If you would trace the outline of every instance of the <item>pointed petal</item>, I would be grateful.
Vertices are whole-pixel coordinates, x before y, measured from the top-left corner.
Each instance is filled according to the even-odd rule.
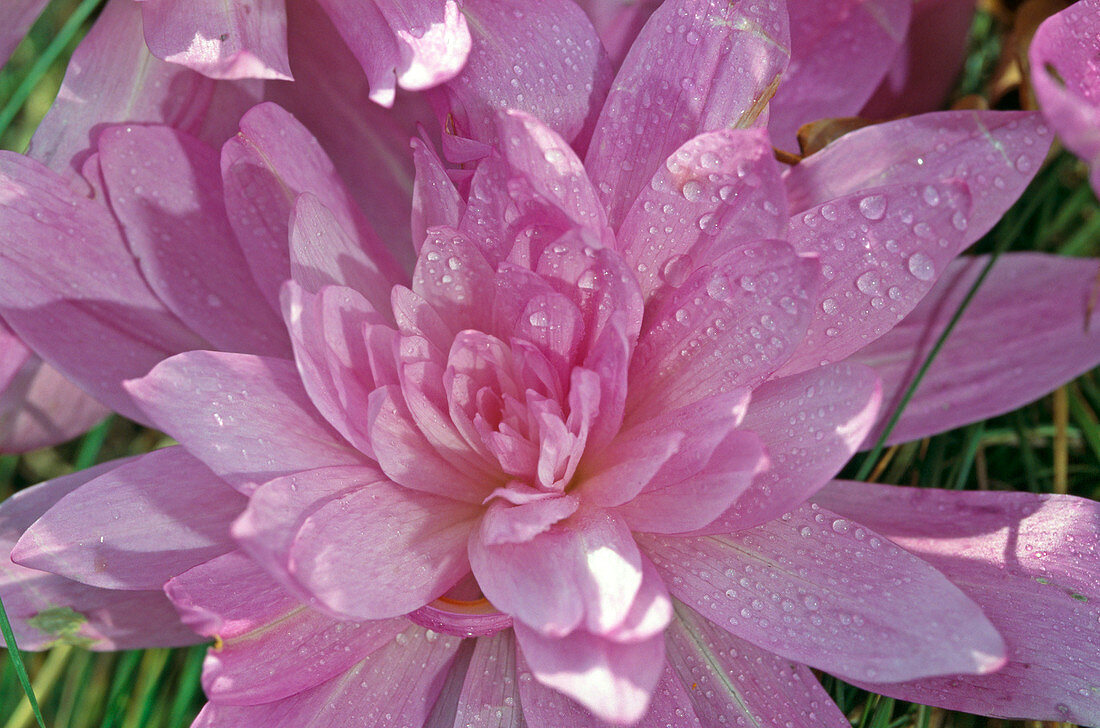
[[[849,728],[850,723],[823,688],[809,669],[733,636],[685,605],[676,603],[676,615],[666,634],[669,665],[675,676],[676,683],[686,689],[685,696],[701,724],[707,726],[729,723],[730,719],[746,721],[746,725],[763,725],[770,723],[798,728]]]
[[[303,605],[280,586],[250,558],[237,550],[197,566],[172,579],[164,588],[185,621],[195,631],[219,644],[208,652],[203,669],[203,691],[219,704],[251,705],[285,699],[316,686],[346,671],[361,659],[384,645],[409,626],[404,618],[369,623],[339,621]]]
[[[284,0],[254,0],[249,3],[232,3],[221,0],[141,0],[145,40],[152,54],[166,61],[181,64],[212,78],[231,79],[255,78],[291,80],[286,45],[286,20]]]
[[[422,140],[414,138],[411,142],[416,172],[413,193],[412,232],[413,242],[418,254],[430,227],[447,227],[457,229],[467,207],[435,151]]]
[[[946,674],[991,672],[1004,664],[1004,642],[976,604],[935,569],[866,528],[808,504],[786,516],[757,527],[727,535],[689,538],[641,535],[637,538],[679,600],[698,608],[735,635],[782,656],[833,673],[845,679],[887,681]],[[853,564],[863,565],[853,574]]]
[[[577,4],[585,10],[597,31],[615,69],[621,65],[629,49],[649,17],[660,6],[661,0],[577,0]]]
[[[963,247],[981,238],[1016,200],[1042,164],[1052,136],[1038,112],[950,111],[929,114],[868,126],[848,134],[791,168],[785,175],[792,215],[839,197],[892,184],[936,184],[956,177],[976,183],[970,186],[972,207]]]
[[[141,5],[129,0],[115,0],[107,3],[85,38],[75,50],[56,100],[37,129],[28,153],[68,178],[83,191],[87,185],[77,177],[102,125],[121,123],[142,123],[165,124],[189,133],[214,146],[219,145],[235,132],[240,115],[259,100],[259,83],[219,83],[181,66],[159,60],[150,54],[142,33]]]
[[[20,565],[54,573],[92,586],[124,590],[157,590],[172,576],[234,548],[227,527],[244,508],[246,501],[200,462],[178,446],[155,451],[93,479],[56,503],[24,533],[12,552],[12,560]]]
[[[888,443],[913,440],[1009,411],[1033,400],[1100,363],[1100,325],[1089,318],[1090,301],[1094,301],[1097,262],[1032,253],[1007,254],[998,260],[931,366],[891,434]],[[988,260],[984,256],[957,260],[918,307],[893,330],[851,357],[873,368],[883,378],[883,419],[893,412],[906,389]],[[864,444],[868,447],[877,439],[877,427]]]
[[[407,614],[440,596],[470,570],[464,545],[482,508],[397,486],[372,467],[355,466],[302,472],[264,484],[251,497],[248,509],[234,528],[234,534],[247,550],[258,552],[332,612],[358,619],[380,619]]]
[[[618,246],[635,269],[646,300],[666,286],[679,287],[696,268],[710,263],[740,242],[768,238],[784,238],[787,227],[786,195],[768,135],[762,130],[723,129],[693,137],[672,154],[656,171],[648,186],[640,190],[617,233]]]
[[[901,50],[914,6],[911,0],[805,0],[789,3],[791,36],[791,62],[770,105],[769,133],[779,148],[797,152],[796,132],[800,126],[818,119],[856,116],[888,71],[890,62]]]
[[[743,128],[754,126],[763,112],[788,61],[790,40],[784,3],[763,4],[717,0],[673,0],[662,5],[647,22],[624,61],[601,112],[585,163],[608,211],[612,227],[617,228],[637,195],[665,159],[686,141],[699,134],[728,127]]]
[[[285,327],[277,315],[263,303],[260,291],[250,273],[226,217],[217,151],[180,131],[164,127],[125,127],[110,127],[99,136],[100,166],[112,207],[149,286],[182,321],[220,349],[275,356],[289,356]]]
[[[290,114],[273,103],[265,103],[253,108],[240,119],[240,133],[222,147],[221,165],[228,216],[254,277],[271,305],[278,311],[279,286],[290,276],[289,224],[298,194],[311,191],[332,214],[340,227],[355,238],[386,279],[393,284],[403,279],[400,270],[346,190],[330,159],[310,132]]]
[[[7,152],[0,154],[0,301],[0,314],[24,341],[74,381],[116,411],[142,422],[144,416],[121,387],[122,380],[142,374],[157,362],[177,352],[204,347],[203,341],[168,311],[142,278],[111,214],[102,205],[71,191],[61,178],[33,160]]]
[[[617,724],[633,724],[645,714],[653,691],[664,672],[664,639],[660,634],[637,642],[621,643],[580,630],[561,638],[545,636],[518,621],[513,627],[525,661],[536,680],[576,700],[599,719]],[[525,693],[521,675],[521,697]]]
[[[622,624],[642,583],[641,557],[628,529],[622,521],[609,513],[585,510],[526,542],[488,545],[478,529],[470,534],[469,556],[473,571],[487,598],[500,609],[547,635],[564,636],[580,626],[596,634],[607,633]]]
[[[87,586],[56,575],[20,566],[5,558],[0,563],[0,595],[21,649],[40,650],[55,644],[72,644],[94,650],[113,650],[194,644],[202,639],[182,623],[161,591],[117,591]],[[106,463],[20,491],[0,504],[0,552],[8,554],[26,528],[61,499],[86,483],[134,459]]]
[[[165,360],[143,378],[127,382],[127,387],[159,429],[168,433],[234,487],[248,494],[259,484],[288,473],[328,466],[358,464],[365,459],[320,417],[305,391],[292,361],[218,352],[194,351]],[[218,437],[211,437],[212,427],[217,427]]]
[[[830,480],[851,457],[875,422],[881,400],[881,386],[873,371],[860,365],[841,363],[768,382],[754,391],[742,428],[754,432],[763,442],[769,459],[768,468],[757,476],[745,494],[715,521],[700,530],[705,533],[727,533],[766,522],[799,505]]]
[[[491,0],[464,0],[462,11],[468,18],[474,45],[463,72],[444,86],[449,109],[458,135],[488,142],[498,139],[494,121],[498,112],[511,109],[536,115],[557,133],[583,150],[590,139],[597,110],[609,87],[612,75],[610,63],[594,29],[582,10],[569,0],[542,0],[538,3],[504,4]]]
[[[968,242],[967,226],[971,195],[965,183],[954,180],[944,183],[921,185],[896,185],[872,189],[828,202],[792,218],[789,240],[798,253],[816,253],[829,275],[821,291],[807,335],[777,376],[787,375],[845,358],[891,329],[926,295],[937,279]]]
[[[1095,725],[1100,722],[1100,697],[1093,687],[1100,683],[1100,672],[1093,658],[1100,648],[1100,639],[1094,627],[1100,615],[1100,593],[1095,576],[1100,565],[1095,545],[1100,538],[1100,503],[1068,496],[994,492],[961,492],[836,481],[821,491],[815,500],[845,516],[867,525],[937,568],[980,605],[1008,645],[1008,663],[993,674],[934,678],[899,684],[876,684],[869,688],[907,700],[973,713]]]
[[[231,706],[208,702],[192,728],[227,728],[231,726],[308,726],[312,728],[342,728],[347,725],[347,715],[354,715],[356,720],[373,728],[401,728],[424,725],[429,717],[461,643],[460,638],[432,633],[420,627],[410,626],[343,674],[317,686],[284,699],[257,705]]]
[[[1044,113],[1065,145],[1093,167],[1092,182],[1094,190],[1100,190],[1100,113],[1100,78],[1095,71],[1095,59],[1100,53],[1100,22],[1098,16],[1100,5],[1094,0],[1084,0],[1049,18],[1038,28],[1029,49],[1032,79],[1036,96]]]
[[[85,431],[108,414],[108,410],[86,394],[52,367],[31,352],[0,319],[0,453],[26,452],[66,441]]]
[[[636,422],[719,393],[758,385],[784,362],[801,339],[812,314],[810,310],[820,275],[817,260],[799,257],[786,245],[777,241],[763,241],[739,246],[691,274],[684,284],[651,306],[631,364],[627,423]],[[714,366],[715,359],[727,362],[739,362],[738,366]]]
[[[447,726],[477,726],[481,728],[520,728],[525,726],[525,712],[520,703],[520,688],[517,676],[517,657],[515,639],[512,632],[506,630],[489,637],[483,637],[476,640],[459,699],[454,722]]]

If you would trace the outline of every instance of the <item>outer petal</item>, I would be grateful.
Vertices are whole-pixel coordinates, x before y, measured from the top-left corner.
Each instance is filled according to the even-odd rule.
[[[981,238],[1015,201],[1042,164],[1052,135],[1037,112],[951,111],[923,115],[865,127],[848,134],[791,168],[785,176],[792,214],[796,214],[839,197],[892,184],[940,183],[953,178],[965,179],[970,186],[972,207],[963,247]]]
[[[487,545],[478,529],[471,533],[469,552],[471,567],[486,597],[500,609],[550,637],[561,637],[581,626],[597,635],[609,633],[623,623],[642,583],[642,561],[630,533],[620,519],[608,513],[585,510],[578,513],[527,542]]]
[[[257,725],[286,728],[308,725],[312,728],[342,728],[347,725],[347,716],[353,715],[360,724],[380,728],[402,728],[425,725],[439,694],[461,642],[459,638],[431,633],[421,627],[411,626],[338,677],[285,699],[258,705],[232,706],[208,703],[191,728],[220,728]]]
[[[5,64],[14,50],[22,40],[35,20],[47,4],[48,0],[9,0],[0,10],[0,56],[0,68]]]
[[[196,351],[173,357],[156,366],[146,377],[128,382],[127,387],[159,429],[169,433],[221,477],[242,492],[250,493],[258,484],[289,473],[326,466],[360,464],[364,460],[320,417],[304,390],[292,361],[236,354]],[[211,437],[212,428],[217,427],[218,437]]]
[[[122,380],[144,373],[158,361],[177,352],[202,347],[204,343],[165,308],[143,280],[109,212],[103,206],[71,191],[61,178],[30,159],[9,153],[0,154],[0,313],[25,342],[82,387],[119,412],[140,421],[144,418],[121,387]]]
[[[162,127],[124,127],[110,128],[100,135],[100,165],[112,208],[121,223],[127,242],[152,290],[188,326],[221,349],[266,355],[289,356],[285,326],[263,301],[261,293],[249,271],[225,214],[217,151],[178,130]]]
[[[1100,322],[1089,319],[1089,306],[1094,297],[1097,263],[1034,253],[1009,254],[999,259],[933,363],[889,438],[889,442],[901,442],[927,436],[1008,411],[1035,399],[1100,363]],[[855,354],[851,359],[873,367],[883,380],[883,416],[893,412],[905,390],[987,261],[984,256],[955,262],[920,305],[892,331]],[[866,444],[873,443],[878,433],[873,430]]]
[[[729,127],[746,128],[757,124],[787,64],[790,40],[784,3],[754,3],[743,0],[674,0],[664,3],[649,19],[624,61],[601,112],[585,163],[608,211],[612,226],[617,228],[636,196],[665,159],[687,140],[703,132]]]
[[[506,629],[492,636],[477,639],[463,681],[453,722],[446,724],[446,728],[466,726],[476,726],[480,728],[522,728],[525,724],[525,712],[520,703],[520,687],[517,677],[517,655],[514,634]]]
[[[1100,82],[1095,62],[1100,53],[1100,4],[1095,0],[1083,0],[1047,19],[1037,30],[1029,50],[1033,86],[1043,112],[1067,147],[1093,166],[1091,179],[1094,190],[1100,190]]]
[[[755,390],[742,427],[758,434],[769,458],[768,468],[757,476],[745,494],[723,515],[701,530],[706,533],[727,533],[766,522],[799,505],[832,478],[854,453],[874,423],[881,400],[881,386],[874,372],[863,366],[843,363],[818,368],[804,373],[771,381]]]
[[[30,155],[70,178],[83,190],[86,186],[77,177],[102,125],[125,122],[166,124],[189,133],[216,147],[233,134],[241,114],[258,100],[259,85],[218,83],[186,68],[161,61],[150,54],[142,34],[141,6],[130,0],[111,0],[74,53],[57,99],[37,129],[29,150]]]
[[[675,617],[666,634],[669,665],[699,721],[704,726],[720,725],[738,719],[746,721],[746,725],[765,725],[769,722],[794,728],[848,728],[850,724],[807,667],[794,663],[733,636],[683,604],[677,603]]]
[[[24,566],[54,573],[92,586],[124,590],[157,590],[171,577],[234,547],[228,532],[229,523],[243,510],[246,501],[200,462],[178,446],[152,452],[92,480],[60,500],[26,530],[12,552],[12,560]]]
[[[53,445],[72,438],[89,428],[108,413],[106,409],[65,378],[55,369],[33,354],[0,319],[0,453],[24,452]]]
[[[968,244],[967,223],[970,213],[970,192],[963,182],[953,180],[947,183],[920,185],[897,185],[873,189],[828,202],[792,218],[790,242],[799,253],[817,253],[827,277],[806,336],[794,354],[776,375],[782,376],[842,359],[892,328],[920,301],[959,252]]]
[[[599,107],[606,95],[612,76],[611,65],[591,23],[572,0],[541,0],[537,2],[503,4],[494,0],[464,0],[462,12],[470,21],[473,47],[464,71],[445,86],[445,93],[458,135],[489,142],[497,139],[493,121],[499,111],[511,109],[535,115],[582,151],[587,145]]]
[[[861,526],[812,505],[761,526],[729,535],[688,538],[639,535],[639,545],[650,555],[674,595],[716,621],[735,635],[783,656],[850,679],[869,681],[903,680],[932,675],[993,672],[1004,663],[1004,643],[976,604],[932,567]]]
[[[256,281],[274,308],[278,310],[279,287],[290,275],[289,223],[298,194],[311,191],[333,215],[337,224],[348,234],[353,236],[387,281],[392,284],[404,280],[400,268],[369,225],[345,188],[330,159],[310,132],[292,116],[275,104],[265,103],[252,109],[240,119],[240,133],[223,147],[221,162],[228,216]]]
[[[222,0],[141,0],[145,40],[152,54],[166,61],[181,64],[212,78],[235,79],[248,78],[291,79],[286,46],[286,18],[284,0],[252,0],[248,2],[226,2]]]
[[[770,107],[769,131],[777,146],[793,151],[797,150],[796,132],[800,126],[818,119],[856,116],[888,71],[892,60],[902,48],[914,6],[924,4],[905,0],[802,0],[789,3],[791,36],[791,61]]]
[[[413,194],[412,213],[413,243],[418,253],[430,227],[446,227],[458,229],[467,205],[456,188],[441,160],[430,146],[422,140],[414,138],[411,143],[416,171]]]
[[[820,270],[816,260],[798,257],[789,247],[778,241],[765,241],[739,246],[696,271],[679,287],[648,308],[645,327],[631,362],[626,422],[635,423],[715,394],[757,385],[783,364],[803,336],[810,317]]]
[[[111,650],[192,644],[202,639],[182,624],[161,591],[116,591],[87,586],[56,575],[16,565],[5,558],[0,565],[0,592],[19,645],[22,649],[41,650],[59,642],[75,644],[95,650]],[[0,504],[0,552],[8,553],[23,531],[53,505],[80,486],[130,460],[107,463],[22,490]]]
[[[285,699],[337,676],[408,628],[407,620],[397,619],[366,623],[339,621],[307,607],[288,593],[251,559],[238,550],[197,566],[169,581],[165,589],[186,623],[199,634],[216,640],[217,646],[209,651],[202,671],[205,694],[220,704],[249,705]]]
[[[247,549],[259,554],[286,571],[286,575],[332,612],[359,619],[378,619],[404,615],[439,597],[470,570],[464,545],[482,508],[399,487],[373,467],[356,466],[308,471],[269,482],[255,492],[242,519],[234,527],[234,533]]]
[[[1095,545],[1100,537],[1100,503],[1068,496],[994,492],[959,492],[836,481],[819,493],[818,501],[871,527],[937,568],[980,605],[1008,645],[1008,663],[993,674],[934,678],[891,685],[875,684],[870,689],[907,700],[973,713],[1095,725],[1100,724],[1100,672],[1095,659],[1100,643],[1095,626],[1100,616],[1100,591],[1096,579],[1100,558]]]
[[[786,196],[768,135],[762,130],[723,129],[693,137],[665,160],[631,205],[617,234],[617,243],[625,258],[632,263],[646,300],[666,286],[679,287],[695,269],[710,263],[740,242],[768,238],[784,238],[787,227]]]
[[[861,113],[866,118],[886,119],[908,114],[924,113],[942,108],[957,81],[967,56],[967,40],[976,9],[975,3],[957,0],[921,0],[915,3],[905,43],[885,78]]]
[[[619,67],[648,18],[661,5],[661,0],[576,0],[589,16],[615,68]]]
[[[547,637],[517,621],[514,629],[526,663],[530,668],[536,680],[575,699],[600,719],[617,724],[632,724],[645,714],[653,691],[664,672],[664,638],[659,634],[637,642],[621,643],[580,630],[562,638]]]

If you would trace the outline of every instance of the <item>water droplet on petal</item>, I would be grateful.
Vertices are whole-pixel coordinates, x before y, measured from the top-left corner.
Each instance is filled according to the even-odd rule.
[[[884,195],[874,195],[863,198],[859,203],[859,212],[866,218],[870,220],[878,220],[884,217],[886,209],[886,199]]]
[[[918,279],[924,281],[931,281],[935,274],[934,264],[931,258],[924,253],[918,252],[908,258],[908,268],[911,274]]]

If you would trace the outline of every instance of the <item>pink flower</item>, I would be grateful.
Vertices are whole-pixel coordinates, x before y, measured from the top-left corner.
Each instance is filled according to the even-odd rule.
[[[1035,35],[1029,51],[1032,83],[1040,106],[1067,148],[1087,162],[1092,168],[1090,179],[1093,188],[1100,195],[1100,70],[1100,4],[1093,0],[1081,0],[1065,10],[1052,16],[1042,23]]]
[[[478,115],[479,145],[450,140],[476,167],[449,171],[427,145],[415,140],[410,277],[308,129],[273,103],[251,109],[220,152],[177,128],[131,125],[104,128],[83,167],[97,199],[75,193],[62,176],[14,155],[0,155],[0,311],[44,352],[110,401],[175,437],[182,445],[27,491],[3,507],[14,546],[5,592],[21,595],[16,620],[22,639],[84,638],[119,647],[141,639],[111,618],[145,598],[151,627],[164,624],[162,586],[196,631],[219,638],[205,669],[209,704],[197,725],[460,725],[482,719],[505,725],[715,725],[721,717],[848,725],[816,682],[810,666],[895,694],[997,714],[1096,720],[1095,670],[1083,655],[1095,650],[1097,506],[1081,499],[908,493],[905,489],[829,482],[876,425],[882,391],[894,398],[975,271],[956,255],[993,225],[1038,168],[1050,136],[1035,113],[933,113],[858,131],[783,173],[760,126],[787,55],[786,13],[775,5],[684,0],[662,4],[627,55],[609,94],[580,117],[598,117],[583,160],[554,128],[521,111]],[[953,338],[900,423],[897,437],[923,435],[1018,405],[1098,362],[1100,337],[1082,324],[1094,265],[1033,255],[1010,257],[973,302],[961,327],[984,334],[981,348]],[[1050,650],[1071,629],[1081,630],[1080,650]],[[43,604],[76,610],[41,620]],[[1026,323],[1040,304],[1050,322]]]

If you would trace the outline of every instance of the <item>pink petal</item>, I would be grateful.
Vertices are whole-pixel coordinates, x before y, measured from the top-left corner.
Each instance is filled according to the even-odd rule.
[[[650,482],[665,463],[679,451],[683,450],[684,432],[670,428],[663,428],[658,432],[638,432],[636,428],[622,435],[600,453],[597,459],[586,467],[578,485],[578,492],[583,493],[586,502],[603,507],[612,507],[634,500],[640,491]]]
[[[692,273],[682,285],[651,305],[631,366],[627,422],[637,422],[712,395],[759,384],[785,361],[802,337],[808,324],[819,278],[819,266],[816,260],[798,257],[787,245],[778,241],[763,241],[739,246]],[[738,363],[734,366],[713,366],[716,360]]]
[[[470,571],[464,544],[482,511],[480,507],[400,487],[372,468],[323,468],[278,479],[263,486],[254,493],[244,520],[233,529],[246,547],[253,543],[263,549],[267,530],[294,534],[283,563],[293,579],[331,611],[357,619],[379,619],[404,615],[436,599]],[[266,526],[262,519],[277,521]]]
[[[284,699],[257,705],[230,706],[217,703],[208,703],[191,728],[227,728],[245,726],[309,726],[313,728],[345,728],[349,714],[360,724],[378,728],[404,728],[424,725],[431,714],[461,643],[459,638],[431,633],[420,627],[411,626],[343,674],[317,686]]]
[[[757,125],[788,61],[789,33],[783,6],[713,0],[673,0],[662,5],[647,22],[624,61],[601,112],[585,163],[608,211],[612,227],[618,227],[635,198],[665,159],[684,143],[698,134],[729,127],[745,128]]]
[[[639,544],[653,560],[674,595],[737,636],[784,657],[816,667],[848,680],[897,681],[933,675],[992,672],[1004,663],[1004,642],[976,604],[935,569],[864,527],[815,506],[802,506],[788,516],[733,534],[690,538],[638,535]]]
[[[197,564],[233,549],[227,527],[246,505],[244,499],[182,448],[172,447],[147,454],[90,481],[57,502],[24,533],[12,552],[12,560],[21,565],[53,573],[96,587],[125,590],[151,590],[160,588],[168,579]]]
[[[664,631],[672,616],[671,600],[653,565],[643,558],[643,583],[623,625],[610,635],[595,635],[582,628],[563,638],[547,636],[517,621],[513,627],[523,654],[524,661],[538,681],[575,699],[601,719],[621,724],[635,721],[647,712],[650,697],[665,671],[664,648]],[[656,706],[658,713],[667,710],[667,704]]]
[[[244,261],[225,213],[217,151],[177,130],[163,127],[126,127],[113,127],[100,134],[100,165],[112,208],[118,218],[131,249],[149,286],[188,326],[221,349],[276,356],[290,355],[283,323],[262,300],[262,296]]]
[[[1043,112],[1067,148],[1088,162],[1093,168],[1091,179],[1094,190],[1100,190],[1100,105],[1100,75],[1096,70],[1096,59],[1100,52],[1100,4],[1093,0],[1082,0],[1069,8],[1050,17],[1039,27],[1030,46],[1029,54],[1034,90]]]
[[[520,682],[520,696],[527,725],[550,726],[557,728],[608,728],[613,725],[598,718],[565,695],[535,680],[520,655],[521,677],[526,678]],[[659,681],[653,690],[646,713],[640,720],[632,724],[636,728],[667,728],[671,725],[677,728],[703,728],[691,707],[686,688],[675,676],[671,667],[666,664]]]
[[[915,3],[905,43],[885,78],[860,115],[866,118],[884,119],[938,110],[946,104],[963,68],[967,53],[967,40],[973,21],[976,5],[965,0],[923,0]]]
[[[369,402],[370,438],[379,464],[388,477],[397,483],[408,488],[449,498],[456,498],[471,503],[482,503],[496,485],[466,468],[462,471],[456,466],[466,463],[454,463],[441,455],[426,438],[414,420],[399,387],[392,385],[377,389],[371,394]]]
[[[494,273],[475,243],[460,231],[446,228],[431,228],[423,244],[412,280],[412,290],[425,300],[451,329],[453,334],[468,328],[484,328],[478,325],[484,317],[484,306],[478,301],[477,292],[490,290]]]
[[[516,623],[514,629],[523,654],[525,665],[539,682],[576,700],[600,720],[620,724],[631,724],[639,720],[648,708],[650,696],[664,672],[664,638],[659,635],[637,642],[621,643],[580,630],[561,638],[547,637],[521,623]],[[526,706],[524,671],[521,675],[520,694]]]
[[[979,714],[1090,724],[1100,722],[1100,700],[1092,688],[1100,679],[1094,656],[1100,648],[1100,639],[1094,627],[1100,614],[1096,605],[1100,595],[1096,580],[1098,556],[1093,546],[1100,536],[1100,506],[1093,501],[1066,496],[1023,493],[961,492],[836,481],[819,493],[817,501],[869,526],[936,567],[980,605],[1008,645],[1008,663],[994,674],[930,679],[870,688],[903,699]]]
[[[341,622],[307,607],[293,597],[243,553],[236,551],[202,564],[174,578],[164,587],[187,624],[204,636],[217,639],[218,646],[208,652],[203,671],[203,689],[209,697],[221,704],[249,705],[286,699],[344,673],[364,656],[380,648],[409,626],[405,619],[365,622]]]
[[[1100,326],[1087,315],[1094,296],[1097,263],[1035,253],[1018,253],[1001,256],[932,364],[887,442],[891,443],[916,439],[1009,411],[1035,399],[1100,363]],[[883,378],[883,419],[893,412],[903,393],[988,260],[983,257],[956,260],[919,306],[889,333],[851,357],[871,367]],[[877,438],[877,428],[865,443],[867,447]]]
[[[830,480],[855,452],[875,422],[881,400],[881,385],[874,372],[860,365],[842,363],[818,368],[801,374],[770,381],[755,390],[742,427],[760,436],[769,460],[767,469],[756,476],[751,486],[731,508],[703,529],[703,533],[727,533],[764,523],[799,505]]]
[[[951,111],[928,114],[869,126],[846,135],[788,170],[785,177],[792,215],[850,194],[894,184],[937,184],[957,177],[968,182],[972,203],[963,247],[983,236],[1020,195],[1043,162],[1052,135],[1036,112]]]
[[[469,554],[471,566],[486,597],[501,610],[548,636],[565,636],[580,626],[598,635],[607,633],[623,624],[642,582],[641,559],[630,533],[621,520],[605,512],[585,510],[578,513],[527,542],[496,545],[488,545],[478,529],[470,533]]]
[[[288,473],[328,466],[360,464],[364,458],[349,446],[319,415],[303,388],[293,362],[278,359],[203,351],[196,351],[175,356],[156,366],[146,377],[128,382],[126,386],[158,428],[168,433],[234,487],[247,494],[259,484]],[[211,427],[217,427],[218,437],[210,437]]]
[[[415,259],[409,228],[414,164],[408,152],[409,139],[418,135],[418,124],[426,125],[432,135],[438,135],[435,113],[423,94],[402,94],[388,110],[371,101],[368,81],[361,66],[340,35],[350,31],[375,7],[370,1],[332,3],[356,16],[355,21],[341,22],[339,32],[326,11],[315,2],[294,1],[288,4],[288,39],[294,63],[295,83],[265,84],[264,97],[281,105],[305,125],[322,145],[348,191],[364,212],[371,228],[407,277]]]
[[[343,228],[331,210],[325,206],[317,196],[308,191],[298,196],[292,211],[289,226],[291,277],[306,290],[315,293],[323,286],[334,285],[350,288],[367,297],[374,309],[389,319],[389,291],[394,282],[365,251],[360,240]]]
[[[392,331],[370,303],[352,288],[324,287],[315,295],[306,292],[293,281],[287,281],[283,291],[283,308],[303,386],[317,409],[334,428],[359,450],[369,456],[373,453],[368,434],[369,423],[366,416],[369,394],[388,374],[382,371],[372,371],[378,359],[392,359]]]
[[[0,67],[4,66],[12,53],[25,36],[36,19],[45,7],[49,0],[8,0],[0,10],[0,56]]]
[[[152,54],[166,61],[181,64],[212,78],[232,79],[255,78],[290,80],[291,76],[286,46],[286,20],[284,0],[252,0],[248,2],[227,2],[223,0],[141,0],[145,39]]]
[[[459,135],[489,142],[496,141],[495,117],[499,111],[514,110],[538,116],[553,130],[582,150],[590,140],[597,110],[613,78],[611,66],[593,27],[581,9],[569,0],[556,0],[503,4],[494,0],[465,0],[461,11],[468,19],[473,45],[464,70],[444,87],[447,106]]]
[[[106,416],[107,410],[34,354],[0,321],[0,453],[25,452],[57,444],[75,437]]]
[[[19,645],[23,649],[42,650],[56,643],[69,643],[95,650],[113,650],[193,644],[201,639],[182,624],[161,591],[119,591],[90,587],[53,574],[19,566],[4,558],[0,565],[0,593]],[[0,552],[8,553],[26,528],[66,495],[95,478],[133,459],[106,463],[20,491],[0,504]]]
[[[60,177],[28,158],[4,152],[0,156],[0,314],[24,341],[80,386],[116,411],[139,421],[145,419],[121,387],[122,380],[146,372],[155,363],[176,352],[202,347],[204,342],[168,311],[146,285],[109,212],[101,205],[71,191]]]
[[[625,258],[634,266],[646,300],[666,286],[679,287],[694,270],[713,261],[738,243],[750,240],[784,237],[787,228],[785,194],[770,142],[765,131],[724,129],[693,137],[668,158],[634,200],[616,236]]]
[[[298,194],[311,191],[333,215],[337,224],[348,234],[354,236],[370,261],[374,262],[384,279],[394,284],[403,280],[403,274],[350,196],[327,155],[310,132],[288,113],[275,104],[267,103],[254,108],[241,118],[239,134],[224,145],[221,160],[226,205],[229,218],[256,281],[274,308],[278,310],[279,285],[290,276],[289,222]]]
[[[936,280],[968,242],[967,221],[970,215],[970,193],[964,182],[953,180],[946,183],[919,185],[897,185],[871,189],[831,201],[791,218],[790,244],[801,253],[816,253],[829,275],[821,291],[807,335],[777,375],[782,376],[843,359],[894,327],[928,292]]]
[[[159,60],[150,54],[142,33],[141,6],[129,0],[115,0],[108,3],[74,53],[57,99],[37,129],[28,153],[68,178],[83,190],[86,186],[77,176],[94,143],[98,130],[104,125],[124,122],[166,124],[191,134],[214,146],[219,145],[236,131],[237,118],[258,100],[259,86],[216,82],[186,68]]]
[[[459,194],[441,161],[433,149],[424,142],[415,138],[411,141],[416,171],[413,190],[412,213],[413,243],[418,253],[430,227],[441,227],[458,228],[466,208],[466,204]]]
[[[579,500],[574,494],[549,497],[515,505],[507,504],[500,500],[494,501],[485,513],[482,525],[482,537],[486,545],[493,546],[509,543],[524,543],[545,532],[556,523],[573,514],[579,506]]]
[[[577,0],[578,4],[585,10],[597,31],[614,67],[618,68],[647,20],[660,4],[662,0]]]
[[[801,125],[818,119],[857,116],[889,69],[890,60],[897,56],[904,43],[914,5],[924,5],[910,0],[805,0],[789,3],[791,36],[791,61],[770,107],[769,132],[778,147],[797,152],[796,132]]]
[[[675,618],[666,634],[669,665],[677,685],[683,685],[688,704],[702,725],[711,726],[742,720],[748,725],[764,725],[769,723],[800,728],[847,728],[851,725],[819,683],[811,670],[735,637],[684,605],[678,603]]]
[[[517,677],[517,654],[513,632],[505,630],[490,637],[483,637],[476,640],[458,700],[454,721],[446,724],[446,728],[454,726],[476,726],[480,728],[516,728],[525,725],[526,709],[520,705],[520,686]]]

